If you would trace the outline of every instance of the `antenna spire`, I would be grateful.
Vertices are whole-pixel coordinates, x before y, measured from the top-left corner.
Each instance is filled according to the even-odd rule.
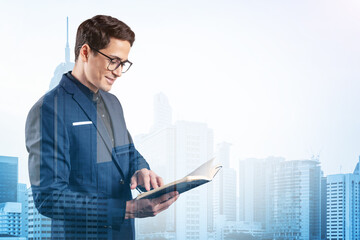
[[[69,63],[70,61],[70,55],[69,40],[68,42],[69,37],[69,33],[68,20],[68,16],[67,18],[67,38],[66,42],[65,55],[65,63]]]

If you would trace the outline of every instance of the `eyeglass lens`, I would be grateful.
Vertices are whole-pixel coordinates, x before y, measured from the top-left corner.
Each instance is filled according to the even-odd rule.
[[[126,62],[114,61],[110,61],[108,68],[108,70],[113,71],[117,69],[119,67],[123,68],[122,69],[122,73],[124,73],[130,68],[131,64],[129,62],[125,61]]]

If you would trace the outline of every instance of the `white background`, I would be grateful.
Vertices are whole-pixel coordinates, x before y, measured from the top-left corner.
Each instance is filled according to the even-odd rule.
[[[238,160],[251,157],[283,156],[288,160],[309,159],[313,155],[320,155],[321,164],[325,174],[352,172],[358,160],[360,129],[359,97],[360,83],[360,2],[355,0],[279,1],[214,1],[168,0],[142,1],[2,1],[0,9],[0,83],[1,88],[0,101],[0,155],[19,156],[19,181],[28,183],[27,164],[27,153],[25,148],[24,127],[27,113],[33,104],[47,91],[56,66],[64,61],[64,51],[66,40],[66,16],[69,16],[71,60],[74,60],[73,49],[77,27],[83,21],[97,14],[113,15],[126,23],[136,32],[136,40],[129,58],[134,64],[131,70],[118,80],[111,91],[122,101],[128,126],[133,135],[147,132],[153,122],[152,107],[153,96],[160,91],[167,95],[174,112],[173,120],[182,120],[206,122],[215,132],[215,142],[226,141],[232,143],[232,166],[236,168]]]

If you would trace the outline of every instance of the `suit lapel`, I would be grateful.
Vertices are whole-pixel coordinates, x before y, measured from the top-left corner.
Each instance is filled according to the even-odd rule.
[[[129,134],[128,134],[124,118],[122,109],[118,102],[114,102],[109,96],[111,95],[105,93],[101,90],[100,93],[108,110],[112,125],[112,127],[114,130],[114,136],[115,146],[121,146],[128,145],[132,143],[132,139],[131,139]]]
[[[60,84],[63,86],[66,91],[73,95],[73,99],[77,102],[80,107],[91,121],[96,128],[98,132],[105,144],[110,153],[112,153],[112,145],[110,137],[103,122],[99,116],[98,117],[96,106],[92,101],[89,101],[88,97],[77,87],[75,83],[74,83],[64,75]]]
[[[91,102],[81,91],[79,91],[73,95],[73,99],[76,101],[96,127],[98,132],[105,144],[110,153],[112,152],[112,145],[110,137],[103,122],[101,118],[97,112],[96,105]]]
[[[74,83],[64,74],[62,79],[60,83],[68,93],[72,94],[74,99],[78,104],[87,116],[93,123],[106,146],[112,157],[112,161],[113,161],[121,176],[125,178],[121,167],[116,157],[115,151],[113,151],[112,142],[108,132],[103,121],[99,115],[98,117],[96,106],[92,101],[89,101],[88,97],[77,87],[75,83]],[[105,106],[111,106],[111,101],[105,96],[104,100]],[[116,117],[115,119],[111,111],[109,111],[110,118],[112,122],[116,122]],[[114,136],[117,131],[117,124],[113,125]],[[107,95],[101,93],[102,97]],[[112,107],[108,107],[109,110]]]
[[[121,105],[119,108],[119,103],[115,101],[110,97],[111,95],[104,92],[100,90],[100,93],[105,105],[107,108],[111,122],[113,131],[115,147],[113,152],[114,156],[113,155],[113,160],[115,164],[123,174],[124,177],[125,175],[124,173],[128,172],[129,168],[129,161],[123,161],[125,160],[120,158],[122,158],[125,152],[128,157],[130,153],[129,144],[130,144],[128,134],[123,115]]]

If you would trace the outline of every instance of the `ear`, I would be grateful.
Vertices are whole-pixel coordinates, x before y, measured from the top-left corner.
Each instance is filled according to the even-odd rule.
[[[81,47],[80,51],[79,56],[83,62],[87,62],[90,54],[90,48],[88,44],[85,44]]]

